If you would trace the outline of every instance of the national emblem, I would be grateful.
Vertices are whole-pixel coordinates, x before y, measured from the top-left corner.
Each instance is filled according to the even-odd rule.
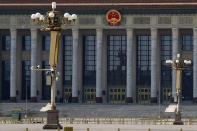
[[[121,15],[117,10],[111,9],[113,10],[109,10],[106,15],[106,19],[109,25],[113,26],[121,24],[120,23],[121,19]]]

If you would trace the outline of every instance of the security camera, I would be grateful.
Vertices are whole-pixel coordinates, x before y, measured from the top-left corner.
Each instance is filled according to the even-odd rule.
[[[51,75],[51,72],[47,71],[46,70],[46,75]]]
[[[40,65],[37,65],[37,69],[41,68],[40,67]]]

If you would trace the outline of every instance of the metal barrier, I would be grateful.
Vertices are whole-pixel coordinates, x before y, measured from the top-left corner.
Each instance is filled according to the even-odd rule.
[[[174,119],[170,118],[133,118],[113,118],[109,117],[105,118],[86,118],[88,117],[81,118],[77,118],[68,117],[64,118],[59,118],[59,121],[62,125],[63,123],[68,124],[118,124],[135,125],[172,125],[174,121]],[[30,117],[21,119],[20,121],[12,119],[11,117],[0,117],[0,124],[23,124],[42,123],[46,123],[47,119],[46,117]],[[191,118],[185,119],[183,117],[182,121],[184,122],[184,125],[197,125],[197,119]]]

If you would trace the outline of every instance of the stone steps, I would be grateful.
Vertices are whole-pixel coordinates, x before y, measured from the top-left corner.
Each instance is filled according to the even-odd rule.
[[[159,115],[159,106],[155,104],[144,105],[136,104],[85,104],[66,104],[58,103],[57,105],[57,109],[60,110],[60,117],[158,117]],[[25,112],[25,103],[0,103],[0,116],[11,116],[11,110],[14,108],[22,108],[23,110],[23,115]],[[27,103],[28,115],[29,116],[46,117],[46,113],[44,112],[40,112],[40,109],[48,103]],[[183,104],[181,110],[182,108],[182,117],[189,118],[193,118],[197,117],[197,105],[187,104]],[[175,118],[174,117],[174,113],[166,113],[164,112],[165,110],[168,105],[161,105],[161,114],[160,112],[161,117]]]

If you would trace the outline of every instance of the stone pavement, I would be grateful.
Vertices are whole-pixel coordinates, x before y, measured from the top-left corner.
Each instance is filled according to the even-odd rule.
[[[148,131],[149,127],[150,129],[150,131],[180,131],[181,127],[182,129],[182,131],[197,131],[197,125],[184,125],[180,126],[170,125],[127,125],[109,124],[76,124],[66,125],[64,124],[62,125],[63,127],[68,126],[72,126],[74,129],[74,131],[87,131],[87,128],[89,128],[89,131],[118,131],[118,127],[120,130],[121,131]],[[58,131],[56,130],[42,130],[43,124],[0,124],[0,131],[25,131],[25,130],[28,126],[28,131]],[[64,129],[60,130],[63,131],[63,130]]]
[[[158,117],[159,115],[159,108],[158,104],[149,104],[145,105],[139,104],[74,104],[58,103],[57,105],[57,109],[60,110],[60,117],[100,117],[104,118],[109,117],[123,117],[127,118],[131,117],[133,118],[146,117]],[[11,116],[11,112],[12,108],[20,107],[21,108],[25,109],[25,103],[0,103],[0,117],[9,116]],[[40,109],[48,103],[28,103],[28,116],[41,117],[46,117],[46,113],[44,112],[40,112]],[[197,118],[197,104],[193,104],[191,103],[189,104],[185,104],[181,106],[182,108],[182,117],[185,118]],[[174,118],[174,113],[165,113],[165,110],[168,105],[162,105],[160,115],[165,118]],[[25,110],[23,110],[23,115],[25,112]]]

